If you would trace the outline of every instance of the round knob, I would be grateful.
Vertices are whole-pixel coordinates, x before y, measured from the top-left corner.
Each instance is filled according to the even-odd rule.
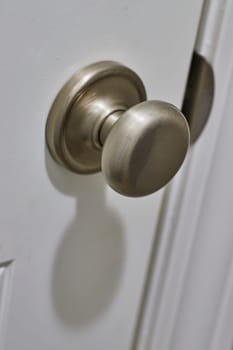
[[[118,192],[125,195],[134,197],[147,195],[158,190],[168,183],[176,173],[180,167],[185,157],[189,143],[189,131],[187,123],[181,112],[172,105],[164,102],[156,101],[150,101],[148,102],[143,102],[131,108],[122,114],[118,121],[114,124],[107,137],[103,147],[102,158],[102,170],[109,185]]]
[[[180,167],[185,157],[189,144],[189,129],[185,117],[176,107],[168,103],[160,101],[146,101],[145,89],[141,80],[133,71],[115,62],[103,61],[86,67],[72,76],[62,89],[55,100],[48,117],[46,128],[46,138],[48,147],[54,159],[67,168],[75,172],[85,174],[93,173],[102,170],[108,184],[115,190],[124,195],[134,197],[145,196],[158,190],[168,183]]]

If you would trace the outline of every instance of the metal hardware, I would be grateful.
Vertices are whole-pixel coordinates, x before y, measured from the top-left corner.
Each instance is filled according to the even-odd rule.
[[[135,197],[147,195],[158,190],[169,182],[179,169],[185,157],[189,143],[189,130],[187,122],[182,113],[174,106],[168,103],[160,101],[146,101],[146,94],[144,86],[138,75],[128,68],[118,63],[110,61],[103,61],[88,66],[73,75],[60,91],[55,100],[48,115],[46,130],[46,141],[51,154],[58,163],[74,172],[84,174],[94,173],[102,170],[109,185],[118,192],[124,195]]]
[[[214,96],[214,74],[213,70],[211,66],[204,57],[200,55],[196,52],[194,52],[191,64],[188,78],[185,93],[183,104],[182,111],[186,118],[189,124],[190,128],[190,139],[191,145],[198,139],[202,132],[209,118],[212,107]]]

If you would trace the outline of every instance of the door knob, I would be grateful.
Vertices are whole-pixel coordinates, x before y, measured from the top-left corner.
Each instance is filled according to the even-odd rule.
[[[48,116],[46,127],[46,141],[52,157],[61,165],[74,172],[82,174],[90,174],[102,170],[108,184],[118,192],[126,196],[139,197],[155,192],[167,184],[179,169],[185,157],[189,144],[189,127],[183,114],[174,106],[168,103],[160,101],[146,101],[146,94],[144,86],[138,75],[128,68],[118,63],[110,61],[104,61],[90,65],[75,73],[59,92],[52,106]]]

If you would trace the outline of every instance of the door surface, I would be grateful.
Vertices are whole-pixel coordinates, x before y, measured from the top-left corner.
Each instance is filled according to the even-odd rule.
[[[146,86],[149,98],[166,100],[180,107],[184,90],[202,5],[202,0],[148,1],[80,1],[35,1],[23,0],[19,2],[2,1],[0,8],[1,63],[0,67],[1,107],[1,168],[0,199],[1,203],[0,220],[0,348],[8,350],[71,349],[96,349],[127,350],[131,348],[152,244],[158,222],[163,191],[141,199],[132,199],[121,196],[107,187],[101,174],[84,177],[72,174],[62,169],[52,161],[46,150],[44,138],[45,121],[52,102],[59,89],[75,70],[95,61],[106,59],[118,61],[134,69],[142,78]]]

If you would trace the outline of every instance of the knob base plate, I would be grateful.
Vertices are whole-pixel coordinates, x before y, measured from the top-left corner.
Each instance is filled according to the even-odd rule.
[[[99,135],[101,127],[108,116],[116,112],[123,111],[141,102],[146,100],[146,94],[144,86],[140,78],[130,69],[118,63],[111,61],[103,61],[90,65],[75,73],[67,82],[59,92],[51,108],[47,119],[46,128],[46,142],[51,155],[59,164],[74,172],[83,174],[94,173],[101,170],[101,147],[99,143]]]

